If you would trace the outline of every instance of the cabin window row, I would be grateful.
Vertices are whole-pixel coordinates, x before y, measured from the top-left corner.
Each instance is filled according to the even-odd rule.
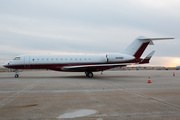
[[[47,61],[52,60],[50,61],[55,60],[91,60],[91,58],[74,58],[76,59],[70,58],[71,59],[65,58],[66,59],[61,58],[57,58],[55,59],[51,58],[51,59],[48,58],[44,59],[46,58],[38,59],[40,58],[34,59],[33,57],[32,61],[33,61],[37,60],[35,61],[43,60],[41,61],[46,60]]]

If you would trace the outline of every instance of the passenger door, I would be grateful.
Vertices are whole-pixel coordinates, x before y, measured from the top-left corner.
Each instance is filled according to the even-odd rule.
[[[24,67],[26,68],[30,68],[30,56],[25,56],[24,59]]]

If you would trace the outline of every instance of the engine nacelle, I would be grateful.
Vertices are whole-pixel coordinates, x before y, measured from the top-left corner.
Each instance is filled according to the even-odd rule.
[[[117,53],[109,53],[111,54],[106,54],[107,62],[121,62],[135,59],[135,57],[130,55],[128,55]]]

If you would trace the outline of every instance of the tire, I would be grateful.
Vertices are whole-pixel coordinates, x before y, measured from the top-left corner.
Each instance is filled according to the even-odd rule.
[[[18,78],[20,76],[17,74],[15,74],[15,78]]]
[[[88,75],[89,78],[92,78],[93,77],[93,73],[91,72],[89,72]]]

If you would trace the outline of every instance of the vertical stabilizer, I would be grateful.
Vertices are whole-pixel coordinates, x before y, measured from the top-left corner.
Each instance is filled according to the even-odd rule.
[[[151,40],[158,40],[171,39],[175,39],[173,38],[148,38],[143,36],[139,36],[141,37],[136,38],[130,45],[121,52],[123,54],[131,55],[135,57],[136,58],[140,58],[143,53],[148,45],[154,45],[153,41]]]

